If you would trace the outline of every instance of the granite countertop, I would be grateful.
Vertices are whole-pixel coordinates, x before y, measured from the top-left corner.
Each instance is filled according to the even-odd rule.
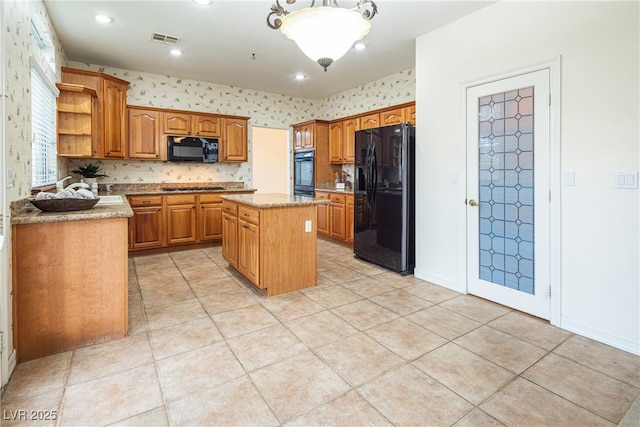
[[[277,193],[268,193],[264,194],[250,194],[228,195],[222,196],[222,200],[227,200],[261,209],[267,208],[284,207],[290,206],[289,207],[323,204],[329,203],[329,200],[324,199],[320,200],[312,197],[300,196]]]
[[[352,185],[344,189],[337,189],[334,183],[318,183],[314,189],[315,191],[326,192],[336,193],[343,194],[352,194],[354,193]]]
[[[96,205],[90,209],[84,210],[60,212],[45,212],[38,209],[31,204],[29,199],[24,199],[11,203],[11,224],[19,224],[40,223],[106,219],[123,218],[133,217],[133,212],[125,196],[123,197],[123,203],[119,204],[114,204]]]
[[[11,224],[20,224],[88,220],[108,219],[128,217],[133,217],[133,212],[127,200],[126,195],[155,194],[214,193],[255,192],[255,189],[245,188],[244,182],[224,182],[218,183],[212,182],[198,183],[151,183],[129,184],[112,184],[113,191],[100,191],[97,197],[109,195],[121,195],[124,203],[114,204],[96,205],[90,209],[76,211],[54,212],[47,212],[41,211],[31,204],[29,198],[15,201],[11,203]],[[220,187],[215,190],[211,187]],[[99,187],[104,189],[104,184]]]

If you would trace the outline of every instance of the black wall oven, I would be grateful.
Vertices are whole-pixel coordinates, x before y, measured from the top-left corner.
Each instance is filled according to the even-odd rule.
[[[314,193],[314,174],[315,150],[310,150],[308,151],[298,151],[294,153],[294,194],[297,195],[309,196],[313,197]]]

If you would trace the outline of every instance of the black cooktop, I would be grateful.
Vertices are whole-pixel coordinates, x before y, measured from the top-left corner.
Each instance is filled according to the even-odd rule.
[[[197,187],[165,187],[161,190],[166,191],[203,191],[212,190],[210,191],[219,190],[224,190],[224,187],[218,186],[199,186]]]

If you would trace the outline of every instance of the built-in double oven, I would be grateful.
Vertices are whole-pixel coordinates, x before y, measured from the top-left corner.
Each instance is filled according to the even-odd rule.
[[[298,151],[294,153],[294,195],[310,196],[313,197],[314,193],[314,172],[315,150],[310,150],[306,151]]]

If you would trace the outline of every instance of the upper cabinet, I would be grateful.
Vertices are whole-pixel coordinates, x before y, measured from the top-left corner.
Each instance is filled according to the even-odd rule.
[[[331,123],[329,126],[329,142],[330,164],[350,164],[354,163],[355,141],[355,133],[359,128],[359,119],[355,118],[356,119],[348,119]]]
[[[155,110],[130,107],[128,109],[128,144],[129,158],[157,160],[167,160],[167,148],[164,136],[161,131],[161,113]]]
[[[58,154],[62,156],[75,157],[91,157],[98,154],[97,137],[98,128],[97,123],[97,94],[96,90],[81,85],[58,83],[57,86],[60,92],[57,102],[57,131],[58,135],[57,144]]]
[[[320,120],[314,120],[298,124],[293,126],[294,146],[294,151],[302,150],[315,149],[320,145],[326,145],[329,137],[328,133],[329,131],[329,122]]]
[[[163,133],[170,135],[184,135],[206,137],[220,137],[222,133],[222,127],[221,123],[223,119],[217,115],[201,114],[193,114],[169,111],[162,113],[163,121]]]
[[[85,136],[81,138],[74,138],[62,137],[68,140],[58,145],[58,155],[65,157],[125,158],[127,157],[126,94],[128,82],[106,74],[62,67],[62,83],[80,86],[95,91],[96,106],[92,114],[91,138],[85,137],[87,120],[80,120],[76,122],[79,127],[75,131],[78,136]],[[69,129],[69,120],[58,126],[59,134],[66,135],[73,135],[73,129]],[[69,96],[64,100],[58,102],[59,108],[69,101]],[[64,92],[70,93],[66,88]]]
[[[382,126],[380,120],[380,116],[379,112],[374,114],[370,114],[360,117],[360,130],[375,128]]]
[[[248,160],[247,133],[248,135],[248,119],[244,118],[234,118],[226,117],[224,119],[223,136],[219,146],[219,150],[220,154],[219,161],[226,162],[243,162]]]

